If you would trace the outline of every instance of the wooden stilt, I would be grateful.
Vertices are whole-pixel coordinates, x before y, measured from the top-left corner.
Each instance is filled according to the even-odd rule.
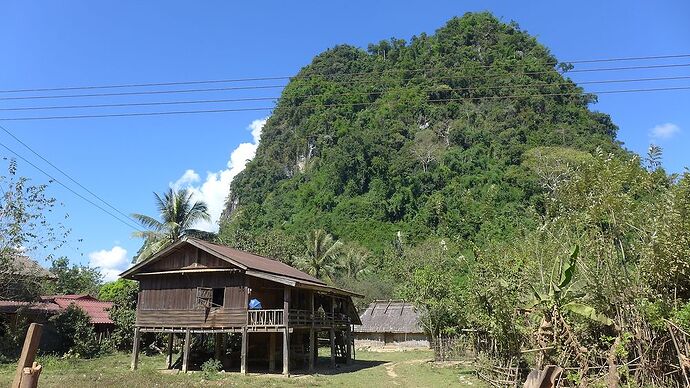
[[[269,373],[271,373],[275,372],[275,368],[276,348],[276,338],[277,336],[275,332],[272,332],[268,335],[270,335],[269,340]]]
[[[289,376],[289,333],[287,328],[287,326],[283,332],[283,375]]]
[[[222,355],[222,333],[215,333],[214,336],[214,359],[218,361],[221,361]]]
[[[314,353],[318,353],[318,349],[315,349],[315,334],[313,326],[309,331],[309,355],[308,368],[309,372],[313,372],[314,370],[315,358],[316,354]]]
[[[345,332],[346,350],[346,364],[349,365],[352,363],[352,337],[351,328],[349,324]]]
[[[313,373],[315,365],[315,361],[318,356],[318,348],[316,345],[315,333],[314,324],[314,312],[315,308],[314,297],[314,291],[310,289],[308,296],[308,306],[310,313],[311,326],[309,333],[309,352],[308,371]]]
[[[185,332],[185,336],[183,352],[182,369],[182,373],[187,373],[189,364],[189,356],[191,345],[191,332],[189,328],[187,328]]]
[[[133,341],[133,348],[131,366],[131,370],[136,370],[138,366],[139,350],[140,335],[140,331],[139,327],[135,327],[135,329]]]
[[[170,369],[172,367],[173,353],[173,348],[174,334],[170,333],[168,337],[167,353],[166,362],[166,369]]]
[[[245,374],[247,373],[247,353],[248,339],[248,335],[246,325],[243,329],[242,334],[241,357],[240,373]]]
[[[221,360],[220,358],[221,363],[225,366],[227,355],[227,333],[222,333],[220,334],[221,338]]]
[[[335,368],[336,363],[335,362],[335,332],[334,328],[330,328],[330,334],[331,358],[331,368]]]
[[[289,331],[289,310],[291,295],[291,290],[287,285],[284,289],[283,319],[284,326],[283,339],[283,375],[289,376],[289,348],[290,350],[289,342],[290,338]]]
[[[318,340],[318,335],[319,331],[315,329],[315,335],[313,343],[314,349],[315,350],[314,355],[314,363],[317,364],[318,362],[318,355],[319,351]]]

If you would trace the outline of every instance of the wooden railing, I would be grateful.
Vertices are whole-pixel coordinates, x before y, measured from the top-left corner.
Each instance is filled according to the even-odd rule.
[[[296,326],[307,326],[312,324],[316,326],[345,325],[349,324],[349,319],[347,315],[339,313],[312,312],[307,310],[289,310],[289,324]],[[247,310],[247,321],[249,326],[280,326],[284,325],[283,313],[282,309],[263,309],[259,310]]]
[[[349,324],[349,319],[347,315],[339,313],[313,312],[306,310],[289,310],[289,323],[292,325],[311,325],[312,323],[315,325],[322,325],[326,326],[334,324]]]
[[[281,326],[284,324],[283,313],[283,309],[272,309],[268,310],[247,310],[248,318],[248,326]]]

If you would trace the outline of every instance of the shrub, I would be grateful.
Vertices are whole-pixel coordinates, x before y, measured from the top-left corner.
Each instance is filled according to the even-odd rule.
[[[202,374],[204,379],[209,380],[213,379],[216,375],[222,368],[222,364],[219,360],[213,359],[209,359],[202,364],[201,368]]]
[[[138,283],[124,279],[120,279],[114,282],[107,283],[102,287],[99,296],[102,300],[111,301],[115,303],[109,312],[109,317],[115,323],[115,328],[111,335],[110,342],[112,347],[118,350],[127,350],[132,347],[133,341],[134,326],[136,318],[136,303],[138,291]]]
[[[50,318],[50,321],[53,325],[59,338],[57,351],[71,357],[84,358],[89,358],[95,356],[99,353],[99,347],[93,327],[90,322],[90,319],[86,312],[76,305],[72,304],[64,311]]]

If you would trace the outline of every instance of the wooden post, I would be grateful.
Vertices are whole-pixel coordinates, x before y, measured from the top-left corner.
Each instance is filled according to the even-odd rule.
[[[214,333],[214,359],[218,361],[221,361],[222,355],[222,333]]]
[[[34,361],[32,367],[28,367],[23,369],[20,385],[20,388],[38,388],[38,381],[43,367],[35,362]]]
[[[182,373],[187,373],[189,365],[189,356],[191,344],[191,332],[189,328],[187,328],[185,332],[185,336],[183,352],[182,369]]]
[[[289,334],[288,329],[289,328],[285,327],[283,333],[283,375],[289,376]]]
[[[314,318],[315,320],[314,311],[314,291],[310,289],[309,293],[308,302],[310,313],[310,320],[309,341],[309,352],[308,371],[313,372],[314,370],[316,357],[318,357],[318,349],[315,345],[316,341],[315,341]]]
[[[333,327],[331,327],[330,332],[330,336],[331,356],[331,367],[335,369],[335,331]]]
[[[173,355],[174,337],[174,333],[170,333],[168,339],[168,345],[166,361],[166,369],[170,369],[172,366]]]
[[[139,327],[135,327],[133,342],[132,360],[131,363],[131,370],[136,370],[138,367],[139,350],[140,336],[140,329]]]
[[[349,365],[352,363],[351,352],[352,354],[352,338],[351,327],[348,323],[345,333],[346,349],[346,364]]]
[[[13,382],[11,386],[13,388],[19,388],[21,383],[23,373],[25,368],[33,366],[38,348],[42,332],[42,324],[31,323],[28,330],[21,353]]]
[[[289,315],[290,295],[291,289],[285,285],[284,290],[283,320],[284,325],[283,344],[283,375],[289,376]]]
[[[269,340],[269,373],[275,372],[275,368],[276,348],[276,332],[272,332],[268,335],[270,335]]]
[[[241,360],[240,371],[243,375],[247,373],[247,355],[248,339],[247,326],[243,327],[242,335],[241,354]]]
[[[309,331],[309,355],[308,368],[309,372],[313,372],[314,371],[315,357],[315,349],[317,354],[318,350],[314,347],[315,343],[315,336],[314,327],[312,326]]]
[[[225,361],[227,353],[227,333],[222,333],[220,334],[221,340],[221,360],[220,360],[223,365],[225,365]]]

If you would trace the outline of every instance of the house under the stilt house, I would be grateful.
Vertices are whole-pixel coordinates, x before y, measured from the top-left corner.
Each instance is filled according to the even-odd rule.
[[[190,367],[190,354],[193,350],[193,344],[214,341],[214,358],[222,362],[226,370],[238,370],[246,374],[249,370],[274,372],[278,363],[284,374],[289,375],[291,369],[313,371],[315,362],[318,358],[318,336],[329,338],[331,350],[330,363],[334,368],[337,362],[350,363],[353,349],[352,328],[361,323],[352,299],[361,295],[328,285],[322,281],[281,262],[224,246],[192,238],[185,238],[121,274],[122,277],[139,281],[140,287],[136,313],[135,336],[132,359],[132,369],[137,367],[141,333],[168,333],[168,348],[167,368],[173,368],[172,344],[177,340],[182,348],[180,369],[185,373]]]

